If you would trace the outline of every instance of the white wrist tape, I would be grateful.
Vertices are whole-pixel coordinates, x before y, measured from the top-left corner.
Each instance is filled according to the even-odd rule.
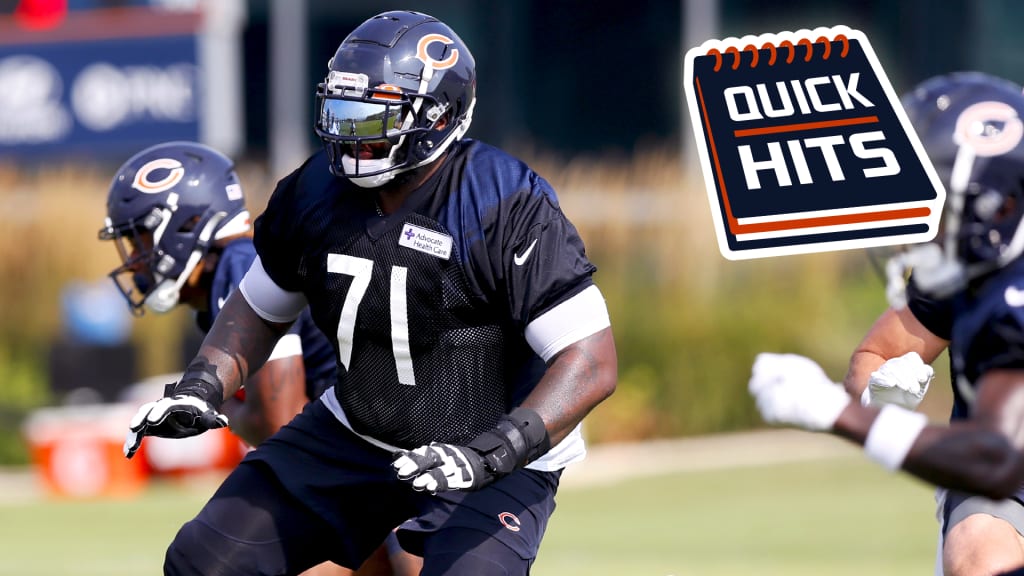
[[[867,456],[889,470],[896,470],[900,469],[906,457],[917,438],[928,423],[927,417],[923,414],[907,410],[896,405],[884,405],[870,428],[864,445],[864,449]]]

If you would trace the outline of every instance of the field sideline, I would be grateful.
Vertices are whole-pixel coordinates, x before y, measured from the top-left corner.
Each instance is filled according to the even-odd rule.
[[[860,451],[851,444],[831,436],[786,429],[779,429],[631,443],[590,446],[586,459],[569,467],[563,475],[561,483],[562,490],[584,487],[613,485],[633,478],[655,476],[684,472],[840,458],[860,457]],[[0,504],[20,504],[44,498],[31,470],[19,468],[0,469]],[[201,491],[208,488],[201,479],[196,489]]]
[[[614,484],[634,478],[704,470],[780,464],[838,458],[862,457],[858,447],[832,436],[788,429],[774,429],[687,438],[656,440],[638,443],[600,445],[590,448],[586,459],[568,468],[562,478],[561,489]]]
[[[855,447],[835,438],[796,431],[776,430],[624,445],[593,446],[588,459],[565,472],[556,512],[532,574],[543,576],[660,576],[757,574],[762,575],[931,574],[936,526],[931,488],[902,475],[889,473],[868,462]],[[0,557],[0,576],[125,576],[158,573],[163,551],[179,524],[191,517],[214,487],[210,481],[183,487],[157,484],[142,497],[131,501],[57,502],[45,500],[32,485],[31,473],[16,471],[0,474],[0,538],[6,549]]]

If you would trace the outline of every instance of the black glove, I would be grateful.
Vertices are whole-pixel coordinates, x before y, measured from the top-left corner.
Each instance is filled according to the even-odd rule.
[[[399,479],[410,481],[416,491],[426,490],[432,494],[450,490],[477,490],[527,464],[550,450],[550,439],[543,422],[536,412],[527,408],[517,408],[510,414],[502,417],[493,429],[483,433],[471,441],[467,447],[434,442],[409,451],[397,452],[392,463]]]
[[[142,405],[132,419],[123,448],[124,455],[130,459],[138,449],[144,436],[155,436],[167,438],[183,438],[197,435],[210,429],[222,428],[228,426],[228,418],[218,412],[223,400],[223,386],[216,376],[213,366],[205,363],[194,362],[178,383],[165,385],[164,398]]]

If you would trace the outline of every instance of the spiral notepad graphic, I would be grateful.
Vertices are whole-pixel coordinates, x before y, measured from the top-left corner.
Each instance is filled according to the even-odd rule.
[[[926,241],[935,237],[945,192],[865,36],[859,31],[841,26],[767,35],[710,41],[687,52],[685,63],[685,91],[722,254],[730,260]]]

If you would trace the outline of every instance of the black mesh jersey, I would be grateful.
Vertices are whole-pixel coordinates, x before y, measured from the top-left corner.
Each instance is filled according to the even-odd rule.
[[[253,241],[246,236],[230,241],[223,249],[212,277],[208,311],[196,312],[196,323],[203,333],[207,333],[231,292],[235,290],[256,257]],[[333,381],[335,377],[335,362],[329,341],[315,325],[307,307],[288,332],[299,335],[301,341],[307,398],[311,400],[317,399],[327,387],[325,383]]]
[[[546,367],[526,343],[523,331],[530,321],[589,286],[595,268],[588,260],[578,232],[559,209],[555,193],[547,182],[521,162],[494,147],[468,139],[454,144],[444,165],[406,201],[400,211],[386,217],[377,215],[373,190],[364,190],[330,174],[322,151],[278,184],[266,210],[255,222],[255,244],[267,273],[281,288],[306,294],[316,324],[326,333],[336,335],[332,342],[338,357],[338,383],[334,391],[354,431],[398,447],[411,448],[433,441],[463,444],[489,428],[532,390]]]

